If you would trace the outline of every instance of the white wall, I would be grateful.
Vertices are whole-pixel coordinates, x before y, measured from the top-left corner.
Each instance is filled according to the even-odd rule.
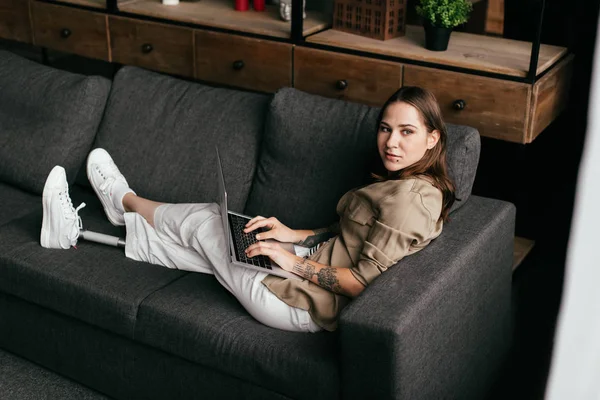
[[[597,35],[588,114],[588,124],[585,144],[578,179],[574,212],[569,243],[562,302],[559,315],[550,373],[546,390],[546,400],[585,400],[600,399],[600,39]],[[569,132],[564,132],[565,141],[569,139]]]

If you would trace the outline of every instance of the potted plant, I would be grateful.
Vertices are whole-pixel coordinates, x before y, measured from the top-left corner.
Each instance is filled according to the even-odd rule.
[[[435,51],[446,51],[451,33],[453,28],[464,23],[468,20],[472,7],[472,3],[468,0],[420,0],[420,4],[416,8],[417,14],[422,17],[425,30],[426,48]]]

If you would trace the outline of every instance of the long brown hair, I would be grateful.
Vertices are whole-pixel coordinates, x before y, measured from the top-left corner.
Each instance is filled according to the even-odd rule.
[[[377,119],[377,131],[378,133],[385,110],[392,104],[398,102],[404,102],[416,108],[421,116],[428,133],[439,130],[439,141],[432,149],[428,149],[419,161],[401,170],[388,173],[383,164],[378,154],[372,176],[377,181],[408,179],[412,177],[423,176],[431,178],[432,184],[442,192],[443,198],[442,210],[440,218],[447,221],[450,208],[456,199],[455,194],[455,187],[449,176],[447,166],[447,129],[442,117],[439,105],[434,95],[429,90],[418,87],[405,86],[400,89],[389,98],[383,106]]]

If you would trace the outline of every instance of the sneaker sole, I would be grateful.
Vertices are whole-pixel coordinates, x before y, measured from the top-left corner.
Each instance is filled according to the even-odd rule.
[[[91,176],[89,165],[89,157],[93,154],[95,150],[90,153],[88,157],[88,161],[86,164],[86,173],[88,180],[97,196],[101,202],[105,213],[110,222],[115,226],[123,226],[125,225],[124,221],[122,222],[113,215],[112,214],[112,209],[108,207],[105,202],[104,196],[96,187]]]

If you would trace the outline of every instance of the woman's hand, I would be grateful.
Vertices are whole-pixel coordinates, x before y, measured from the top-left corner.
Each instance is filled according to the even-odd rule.
[[[324,265],[295,255],[282,248],[280,244],[275,242],[258,242],[246,248],[246,256],[251,257],[259,255],[263,255],[268,257],[283,269],[310,281],[334,293],[338,293],[351,298],[358,296],[365,288],[354,276],[350,271],[350,269]]]
[[[269,229],[268,231],[262,232],[256,235],[256,239],[259,240],[274,239],[280,242],[294,243],[298,241],[297,233],[282,223],[276,218],[273,217],[269,218],[265,218],[261,216],[257,216],[249,221],[246,225],[244,232],[248,233],[263,227]]]
[[[263,255],[268,257],[286,271],[292,271],[294,264],[302,260],[302,258],[297,256],[282,248],[281,245],[275,242],[264,242],[260,241],[251,245],[245,250],[247,257],[252,257],[260,255]]]

